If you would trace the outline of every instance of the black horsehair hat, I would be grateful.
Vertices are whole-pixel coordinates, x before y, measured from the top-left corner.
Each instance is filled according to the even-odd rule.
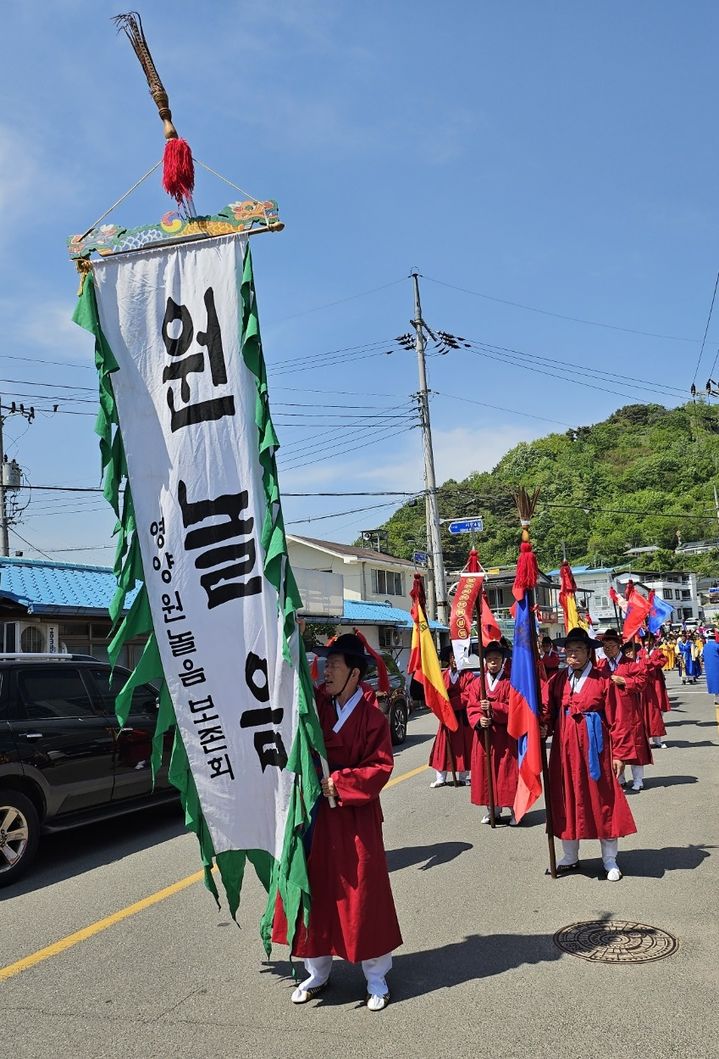
[[[363,643],[355,634],[341,634],[336,640],[325,649],[325,657],[329,657],[332,655],[341,655],[350,657],[369,662],[374,661],[365,651]]]
[[[488,643],[484,648],[484,652],[485,658],[488,653],[498,653],[505,657],[507,656],[507,650],[500,642],[495,640]]]
[[[601,646],[601,642],[590,637],[586,629],[580,627],[576,627],[568,632],[565,641],[565,646],[571,642],[578,642],[583,644],[588,650],[594,648]]]
[[[603,635],[603,641],[610,641],[622,644],[624,641],[622,636],[618,630],[613,628],[608,628]]]

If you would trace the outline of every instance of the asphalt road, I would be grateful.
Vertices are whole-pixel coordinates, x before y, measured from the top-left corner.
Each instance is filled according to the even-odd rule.
[[[489,829],[463,789],[429,790],[430,772],[416,770],[426,762],[435,723],[427,714],[411,719],[409,741],[397,756],[393,785],[383,796],[386,847],[404,941],[391,976],[392,1004],[383,1014],[371,1014],[362,1004],[365,984],[359,967],[336,963],[332,989],[314,1004],[293,1008],[286,949],[266,963],[255,927],[264,901],[257,881],[247,874],[238,929],[197,881],[137,910],[131,906],[198,871],[195,838],[185,834],[179,811],[169,808],[46,840],[36,870],[25,881],[0,892],[0,980],[2,1020],[0,1056],[18,1058],[148,1057],[354,1057],[572,1057],[716,1057],[719,1034],[716,993],[719,986],[717,736],[713,703],[702,687],[684,689],[670,676],[670,688],[678,709],[669,716],[668,749],[656,751],[644,793],[629,796],[639,832],[619,845],[625,880],[614,885],[601,879],[598,842],[583,847],[584,874],[553,881],[543,873],[547,863],[542,811],[531,812],[527,827]],[[665,960],[640,964],[591,962],[561,952],[552,940],[556,930],[578,921],[624,919],[661,928],[678,938],[678,950]],[[54,944],[54,953],[4,979],[2,970]],[[88,936],[63,950],[63,938],[89,927]],[[128,908],[131,912],[110,925],[101,921]]]

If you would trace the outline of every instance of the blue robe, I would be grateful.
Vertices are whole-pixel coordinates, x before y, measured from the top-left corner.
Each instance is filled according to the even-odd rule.
[[[708,692],[716,697],[719,696],[719,644],[710,638],[705,645],[703,655],[705,666]]]
[[[684,642],[679,640],[677,647],[682,657],[682,677],[689,679],[695,679],[699,676],[700,670],[698,662],[692,656],[692,649],[693,645],[691,641]]]

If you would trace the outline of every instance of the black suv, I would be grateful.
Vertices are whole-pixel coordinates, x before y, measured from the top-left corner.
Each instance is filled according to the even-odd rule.
[[[0,886],[9,884],[28,868],[37,850],[40,833],[65,829],[174,799],[178,794],[169,784],[166,765],[160,772],[153,792],[150,759],[157,712],[157,690],[148,684],[135,689],[128,723],[121,729],[115,717],[114,698],[130,673],[117,668],[110,688],[110,666],[86,656],[59,655],[39,657],[28,656],[0,656]]]
[[[364,679],[374,690],[381,710],[387,717],[389,723],[392,741],[393,745],[401,745],[406,741],[408,717],[411,711],[412,703],[405,691],[405,683],[397,666],[392,661],[385,658],[389,677],[390,689],[388,693],[380,692],[376,664],[371,663]]]

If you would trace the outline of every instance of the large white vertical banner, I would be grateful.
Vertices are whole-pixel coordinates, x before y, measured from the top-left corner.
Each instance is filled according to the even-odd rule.
[[[235,848],[265,850],[280,858],[292,778],[285,768],[297,725],[298,678],[297,659],[283,658],[283,625],[277,590],[263,575],[261,536],[266,507],[256,413],[256,380],[242,359],[240,282],[246,239],[228,237],[119,255],[92,264],[101,328],[119,366],[112,379],[136,518],[138,536],[152,618],[167,685],[216,854]]]

